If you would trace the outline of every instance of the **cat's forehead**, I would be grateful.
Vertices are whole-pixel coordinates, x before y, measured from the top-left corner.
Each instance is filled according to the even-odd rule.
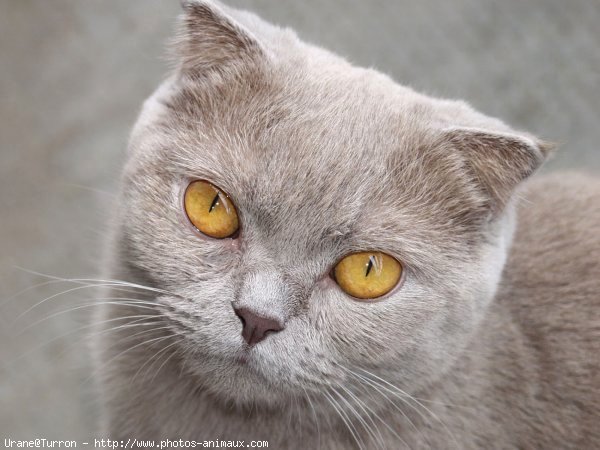
[[[394,196],[399,183],[390,176],[398,159],[409,154],[427,138],[423,120],[425,107],[412,99],[402,102],[392,98],[375,84],[382,80],[363,70],[354,70],[347,73],[305,74],[292,80],[276,78],[220,92],[218,100],[213,97],[210,111],[202,107],[202,100],[188,91],[180,92],[173,104],[177,113],[172,123],[187,121],[188,125],[179,129],[178,158],[187,162],[190,175],[201,176],[205,173],[246,207],[284,214],[287,219],[301,220],[326,215],[334,222],[346,224],[358,219],[365,207],[379,204]]]
[[[427,137],[427,119],[431,112],[429,106],[404,92],[385,77],[371,71],[334,66],[328,70],[304,70],[292,77],[279,73],[262,74],[243,83],[199,93],[199,89],[192,85],[180,90],[170,102],[173,128],[177,129],[178,149],[191,166],[207,164],[225,171],[236,172],[236,180],[250,182],[258,189],[266,182],[270,192],[282,188],[307,187],[307,183],[342,189],[353,181],[360,182],[365,178],[373,180],[389,171],[390,159],[397,159],[406,147],[414,146]]]
[[[428,229],[411,227],[415,223],[445,223],[447,218],[439,216],[435,202],[440,183],[450,185],[454,180],[436,179],[436,170],[444,165],[444,158],[424,163],[432,139],[430,127],[434,109],[415,94],[395,85],[386,77],[368,70],[336,66],[328,69],[299,71],[290,78],[281,73],[261,74],[233,85],[208,88],[192,83],[177,87],[164,102],[168,106],[158,122],[163,131],[162,152],[156,152],[152,158],[144,157],[159,172],[167,170],[183,179],[207,179],[228,193],[235,202],[247,224],[272,236],[285,236],[305,244],[321,245],[331,238],[368,236],[367,240],[355,241],[357,246],[378,247],[377,242],[368,239],[379,236],[382,248],[386,248],[385,238],[407,234]]]

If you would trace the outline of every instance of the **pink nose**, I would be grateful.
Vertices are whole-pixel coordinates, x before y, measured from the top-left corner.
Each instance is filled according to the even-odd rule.
[[[240,319],[243,325],[242,336],[247,343],[251,346],[261,341],[266,337],[268,333],[273,333],[281,331],[284,327],[278,320],[271,318],[261,316],[246,308],[234,308],[235,313]]]

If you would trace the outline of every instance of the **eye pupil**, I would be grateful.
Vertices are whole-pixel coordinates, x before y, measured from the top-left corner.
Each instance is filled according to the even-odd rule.
[[[372,256],[371,255],[367,264],[366,272],[365,277],[368,277],[369,273],[370,273],[372,268],[373,268],[374,263],[373,259],[375,258]]]
[[[211,213],[215,207],[219,204],[219,200],[220,198],[219,193],[217,193],[212,201],[212,202],[209,209],[209,213]]]

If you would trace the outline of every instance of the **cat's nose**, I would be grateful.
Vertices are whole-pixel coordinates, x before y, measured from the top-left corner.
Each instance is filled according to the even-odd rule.
[[[261,316],[246,308],[233,308],[236,314],[240,319],[243,325],[242,336],[247,343],[251,346],[261,341],[270,333],[278,332],[283,329],[283,324],[277,320],[272,318]]]

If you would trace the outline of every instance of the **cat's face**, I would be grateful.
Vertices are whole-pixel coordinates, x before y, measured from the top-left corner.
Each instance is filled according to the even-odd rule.
[[[530,138],[514,135],[503,124],[479,115],[463,104],[429,99],[397,85],[378,72],[355,68],[328,53],[299,42],[293,34],[269,26],[243,14],[236,19],[258,29],[251,34],[216,6],[193,1],[187,8],[179,70],[148,101],[132,137],[118,222],[119,267],[172,294],[158,297],[165,322],[178,337],[185,365],[206,389],[225,400],[273,403],[342,382],[352,382],[350,371],[364,369],[379,375],[410,392],[438,378],[464,345],[496,289],[511,234],[510,191],[541,162],[541,151]],[[358,251],[383,252],[399,261],[403,270],[400,282],[387,294],[374,300],[358,300],[345,293],[330,275],[341,258]],[[206,180],[226,192],[235,206],[241,227],[234,238],[216,239],[202,234],[190,224],[184,206],[184,191],[193,180]],[[242,336],[242,324],[234,309],[242,308],[277,321],[284,328],[249,347]]]

